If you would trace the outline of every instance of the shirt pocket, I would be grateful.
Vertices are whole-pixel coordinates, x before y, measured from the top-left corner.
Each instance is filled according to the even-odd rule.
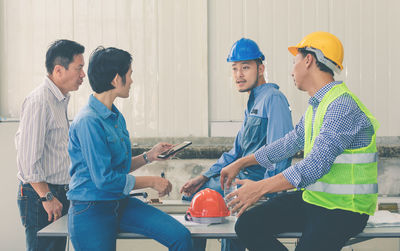
[[[119,138],[115,136],[107,136],[107,143],[109,147],[112,157],[113,157],[121,150],[121,146]]]
[[[107,142],[110,150],[111,158],[111,168],[115,170],[121,170],[118,168],[123,168],[123,170],[126,166],[126,164],[124,164],[126,160],[128,155],[126,155],[126,148],[127,148],[123,138],[115,135],[111,135],[113,136],[107,136]]]
[[[246,126],[245,124],[244,130],[242,144],[245,150],[246,149],[251,145],[256,144],[258,145],[265,137],[266,131],[264,119],[265,121],[268,119],[264,118],[255,116],[249,116],[247,119]]]

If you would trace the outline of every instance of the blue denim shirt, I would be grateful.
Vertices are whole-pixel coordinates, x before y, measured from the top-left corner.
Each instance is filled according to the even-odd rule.
[[[68,149],[71,160],[70,174],[71,178],[67,195],[69,200],[87,201],[108,200],[117,200],[126,197],[133,188],[135,183],[135,177],[129,174],[131,166],[131,145],[128,132],[126,128],[126,123],[124,118],[117,108],[112,104],[112,112],[103,104],[92,95],[90,95],[88,103],[77,115],[71,125],[69,133],[69,144]]]
[[[253,89],[250,94],[245,112],[245,117],[242,126],[235,139],[233,148],[228,152],[223,153],[216,163],[206,172],[203,175],[209,178],[220,174],[221,169],[238,159],[253,153],[261,147],[275,141],[280,138],[293,129],[290,106],[286,98],[283,93],[279,91],[279,86],[272,83],[265,83]],[[250,166],[241,171],[239,175],[241,179],[247,178],[253,180],[259,180],[273,176],[285,170],[291,163],[291,157],[276,164],[271,164],[271,168],[267,169],[259,165]]]

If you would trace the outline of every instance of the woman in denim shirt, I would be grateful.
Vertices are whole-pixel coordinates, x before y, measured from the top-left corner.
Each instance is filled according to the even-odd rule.
[[[131,157],[131,145],[124,117],[112,103],[117,97],[128,98],[130,87],[132,83],[131,55],[127,52],[119,49],[98,47],[92,54],[89,62],[88,73],[90,84],[94,92],[89,98],[89,102],[78,114],[71,125],[69,136],[69,145],[68,149],[71,159],[70,176],[71,174],[70,189],[67,195],[71,203],[68,226],[71,239],[75,250],[116,250],[116,236],[118,232],[129,232],[142,234],[156,240],[171,250],[181,250],[187,251],[192,249],[190,232],[180,223],[165,213],[137,199],[128,197],[130,190],[150,187],[158,191],[160,196],[164,196],[171,191],[172,186],[170,182],[164,178],[153,176],[134,176],[129,173],[154,160],[161,160],[156,157],[172,146],[166,143],[160,143],[154,146],[149,152],[139,156]]]

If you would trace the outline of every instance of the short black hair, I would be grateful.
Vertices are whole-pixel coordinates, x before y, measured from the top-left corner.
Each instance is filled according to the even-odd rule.
[[[321,71],[329,73],[333,76],[334,76],[334,72],[324,64],[318,61],[314,52],[306,50],[305,48],[299,48],[298,51],[299,52],[305,57],[308,55],[306,54],[311,54],[315,59],[317,66]],[[332,60],[331,62],[336,65]]]
[[[63,39],[57,40],[52,43],[47,51],[46,55],[46,59],[45,63],[48,74],[52,74],[53,70],[56,65],[60,65],[67,69],[69,65],[73,60],[75,55],[83,54],[85,50],[84,46],[74,41]]]
[[[112,47],[104,48],[103,46],[99,46],[91,54],[87,71],[90,84],[93,91],[97,93],[101,93],[112,89],[115,87],[111,83],[117,74],[121,77],[124,84],[126,81],[125,75],[131,67],[132,57],[130,53],[126,51]]]

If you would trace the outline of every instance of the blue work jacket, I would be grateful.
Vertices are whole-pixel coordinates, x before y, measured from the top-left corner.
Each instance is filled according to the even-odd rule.
[[[265,83],[251,90],[248,101],[243,124],[235,139],[233,147],[229,152],[225,152],[211,168],[202,175],[210,178],[220,174],[221,169],[238,159],[253,153],[261,147],[267,145],[280,138],[293,129],[290,106],[284,94],[279,90],[279,86],[273,83]],[[276,166],[267,169],[259,165],[252,165],[240,171],[239,178],[241,179],[262,180],[260,179],[271,177],[281,172],[291,165],[291,157],[275,164],[270,164]]]

